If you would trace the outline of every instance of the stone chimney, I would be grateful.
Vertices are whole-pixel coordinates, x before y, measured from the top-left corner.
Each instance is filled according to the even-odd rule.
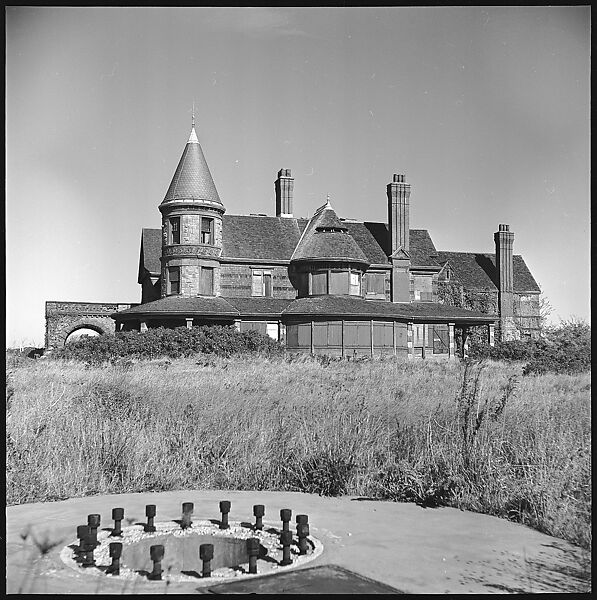
[[[405,183],[405,175],[401,174],[394,174],[392,182],[387,185],[388,208],[388,220],[390,236],[390,254],[393,254],[397,249],[401,247],[407,252],[409,252],[409,208],[410,184]]]
[[[294,179],[292,178],[290,169],[281,169],[278,173],[278,177],[275,182],[276,204],[276,217],[293,217],[293,193]]]
[[[391,302],[410,302],[410,266],[409,243],[409,208],[410,184],[405,183],[405,175],[394,174],[392,183],[387,184],[388,212],[388,221],[390,240],[390,260],[392,264],[391,279]]]
[[[513,274],[513,249],[514,233],[510,232],[508,224],[499,224],[499,230],[494,234],[498,292],[498,304],[500,319],[500,336],[503,341],[515,339],[518,337],[514,319],[514,297]]]

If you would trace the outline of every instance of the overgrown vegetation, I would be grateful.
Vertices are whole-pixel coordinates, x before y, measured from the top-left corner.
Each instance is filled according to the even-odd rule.
[[[413,501],[428,506],[446,505],[500,516],[591,548],[591,464],[590,373],[523,376],[521,363],[460,361],[341,360],[322,357],[245,356],[243,360],[205,353],[191,358],[106,362],[96,366],[68,360],[30,360],[7,370],[7,504],[53,500],[94,494],[205,488],[289,490],[332,495],[350,494],[390,500]]]
[[[522,361],[526,363],[523,370],[524,375],[552,373],[572,374],[591,371],[591,326],[583,321],[573,319],[568,321],[564,321],[557,326],[546,327],[543,332],[543,336],[537,340],[523,340],[500,342],[496,342],[495,346],[491,347],[475,338],[470,341],[469,355],[473,358],[488,358],[510,362]]]
[[[143,333],[132,331],[96,337],[83,336],[78,340],[71,342],[54,354],[58,358],[79,360],[95,365],[120,359],[151,359],[164,357],[173,358],[187,357],[197,353],[214,354],[220,356],[228,356],[250,352],[261,352],[269,355],[282,353],[283,349],[281,345],[268,336],[254,331],[240,332],[233,327],[216,325],[189,328],[181,327],[171,329],[162,327],[151,329]]]

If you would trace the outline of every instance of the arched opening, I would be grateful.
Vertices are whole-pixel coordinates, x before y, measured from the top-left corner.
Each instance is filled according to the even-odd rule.
[[[79,340],[81,337],[85,336],[96,337],[102,334],[97,330],[89,327],[84,326],[74,330],[67,336],[65,341],[65,345],[71,342]]]

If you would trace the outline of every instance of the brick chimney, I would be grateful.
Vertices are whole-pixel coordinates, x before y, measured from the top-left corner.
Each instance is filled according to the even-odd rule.
[[[518,337],[514,319],[514,297],[513,274],[513,249],[514,233],[510,232],[509,225],[505,224],[499,224],[498,232],[494,232],[496,265],[498,284],[498,304],[500,319],[500,336],[503,341],[515,339]]]
[[[388,219],[391,243],[390,248],[392,255],[400,246],[409,253],[409,208],[410,184],[405,183],[405,175],[401,174],[394,174],[392,182],[387,185],[388,208]]]
[[[290,169],[281,169],[278,173],[278,177],[275,182],[276,204],[276,217],[293,217],[293,194],[294,178],[292,178]]]
[[[392,183],[387,184],[388,212],[388,221],[390,240],[390,259],[392,264],[391,279],[391,302],[410,302],[410,266],[409,243],[409,208],[410,184],[405,183],[405,175],[394,174]]]

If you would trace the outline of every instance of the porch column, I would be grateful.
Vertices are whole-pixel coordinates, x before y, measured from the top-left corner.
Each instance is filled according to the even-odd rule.
[[[284,324],[280,321],[278,321],[278,341],[284,345],[286,345],[286,328]]]
[[[395,357],[397,353],[396,346],[396,321],[393,321],[393,354]]]
[[[140,323],[140,333],[147,332],[148,329],[146,320],[141,320]]]
[[[490,347],[494,347],[495,345],[495,326],[493,323],[489,323],[491,324],[488,324],[488,342]]]
[[[422,358],[425,359],[426,357],[426,351],[428,332],[428,326],[425,324],[423,324],[422,329],[423,335],[422,354]]]
[[[450,323],[448,324],[449,330],[449,346],[448,351],[449,349],[448,358],[450,359],[454,359],[455,357],[455,338],[454,331],[455,325],[454,323]]]
[[[374,353],[373,324],[373,320],[371,320],[370,323],[370,349],[372,359],[374,357]]]
[[[310,346],[311,354],[314,355],[314,323],[312,319],[311,324],[311,335]]]
[[[345,356],[345,321],[343,320],[340,322],[342,323],[341,332],[341,354],[343,359]]]
[[[413,357],[413,323],[408,321],[407,326],[407,353],[408,359],[412,359]]]
[[[464,359],[468,358],[469,341],[468,337],[468,328],[464,327],[463,326],[462,333],[462,351],[463,357]]]
[[[187,329],[191,329],[193,326],[193,318],[186,318],[186,325]]]
[[[241,330],[241,320],[234,320],[234,326],[236,330],[240,332]]]

